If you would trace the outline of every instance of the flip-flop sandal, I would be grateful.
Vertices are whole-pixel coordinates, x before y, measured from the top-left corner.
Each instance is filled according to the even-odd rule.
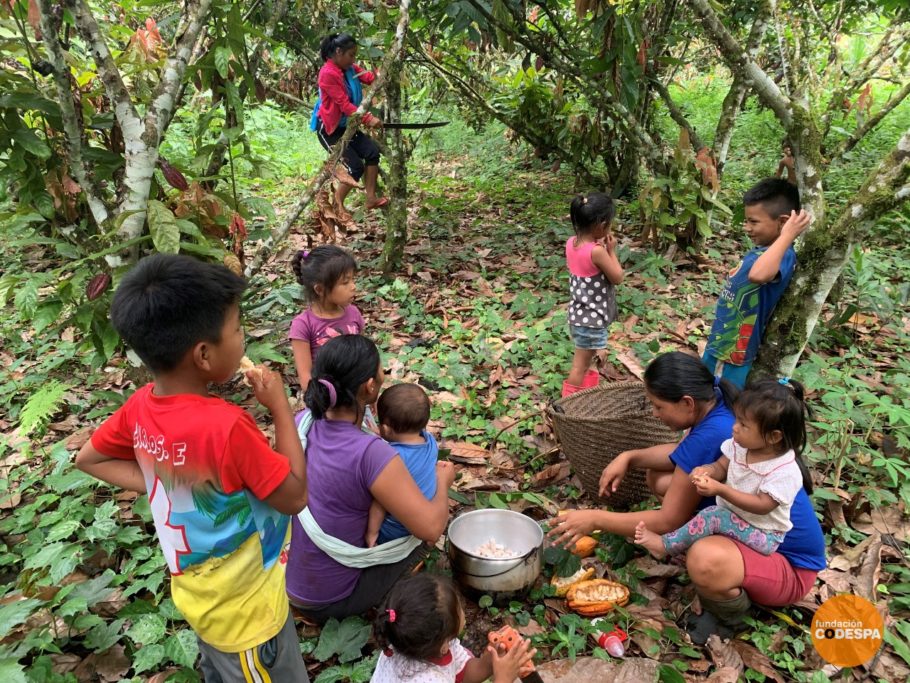
[[[386,206],[389,202],[388,197],[380,197],[376,202],[371,204],[369,203],[366,204],[366,210],[372,210]]]

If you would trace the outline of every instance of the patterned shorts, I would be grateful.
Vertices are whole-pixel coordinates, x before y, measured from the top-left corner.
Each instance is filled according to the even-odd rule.
[[[572,340],[576,348],[586,350],[598,350],[607,348],[607,344],[608,332],[606,328],[595,328],[579,326],[570,324],[569,327]]]

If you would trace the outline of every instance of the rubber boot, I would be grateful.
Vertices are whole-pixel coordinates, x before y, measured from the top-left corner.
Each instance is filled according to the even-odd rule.
[[[588,371],[585,375],[583,379],[582,386],[584,388],[589,388],[594,387],[598,385],[600,381],[600,375],[597,371],[592,369]]]
[[[561,395],[563,398],[573,394],[586,388],[585,386],[579,386],[571,384],[567,381],[564,381]]]
[[[745,591],[741,590],[740,594],[733,599],[722,601],[716,601],[699,596],[703,610],[701,615],[690,615],[686,624],[686,629],[695,644],[704,645],[710,635],[715,634],[722,639],[733,637],[744,625],[744,617],[748,615],[752,603]]]

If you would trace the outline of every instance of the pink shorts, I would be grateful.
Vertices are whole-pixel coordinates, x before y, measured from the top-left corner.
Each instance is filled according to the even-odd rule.
[[[818,571],[792,566],[784,556],[776,552],[769,555],[763,555],[735,540],[731,539],[735,543],[741,554],[744,566],[743,588],[753,602],[770,607],[786,606],[796,603],[806,596],[814,585]]]

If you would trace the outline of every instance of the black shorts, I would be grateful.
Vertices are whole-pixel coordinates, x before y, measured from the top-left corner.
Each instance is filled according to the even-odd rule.
[[[359,181],[362,176],[366,166],[378,166],[380,157],[380,152],[376,142],[359,130],[345,148],[342,159],[349,173],[354,179]],[[326,132],[321,121],[316,132],[319,140],[323,147],[328,151],[344,134],[347,128],[339,127],[331,134]]]

